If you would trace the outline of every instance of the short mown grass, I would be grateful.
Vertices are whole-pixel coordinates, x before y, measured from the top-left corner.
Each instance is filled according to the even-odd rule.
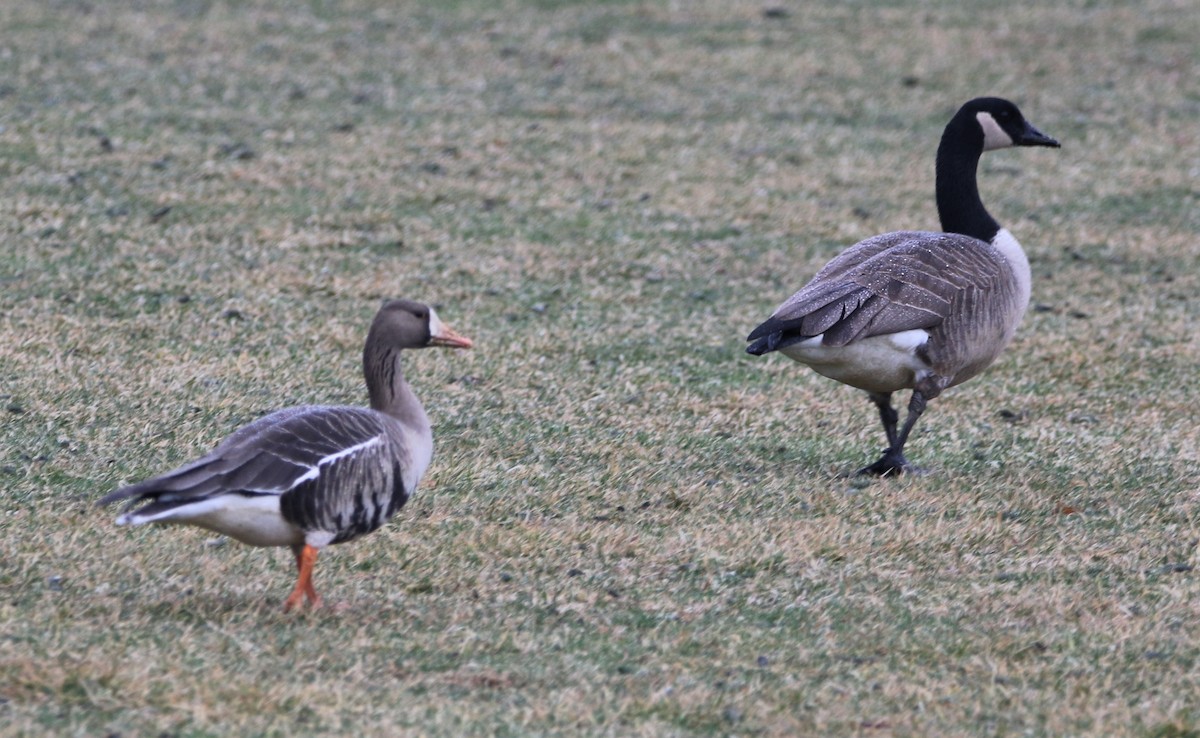
[[[1199,202],[1200,18],[1185,1],[1040,3],[444,2],[13,2],[0,6],[0,735],[71,735],[1200,735],[1200,584],[1197,579]],[[874,410],[862,396],[778,357],[746,357],[743,336],[840,248],[882,230],[936,227],[931,160],[942,125],[963,100],[986,93],[1010,97],[1064,149],[988,153],[979,172],[988,207],[1027,246],[1035,276],[1033,303],[1014,345],[988,373],[934,401],[908,451],[931,475],[866,483],[848,476],[883,445]],[[188,460],[261,413],[295,403],[364,403],[358,359],[366,324],[383,297],[423,298],[478,345],[474,352],[414,352],[407,368],[434,422],[438,452],[418,496],[382,532],[322,554],[316,582],[330,606],[310,615],[279,612],[294,575],[289,552],[246,548],[198,530],[122,529],[92,503],[107,490]]]

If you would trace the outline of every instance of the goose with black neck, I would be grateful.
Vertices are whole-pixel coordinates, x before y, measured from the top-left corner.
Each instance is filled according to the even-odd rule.
[[[840,253],[748,335],[748,354],[759,355],[777,351],[831,379],[866,391],[878,410],[888,444],[880,459],[858,472],[883,476],[918,471],[904,456],[905,443],[928,403],[946,389],[974,377],[995,361],[1016,333],[1030,299],[1032,271],[1019,242],[988,213],[980,197],[977,182],[977,166],[982,152],[1011,147],[1059,147],[1059,143],[1032,126],[1013,102],[988,96],[965,103],[945,127],[936,157],[936,200],[942,231],[898,231],[867,238]],[[892,394],[907,389],[912,391],[903,425],[892,403]]]

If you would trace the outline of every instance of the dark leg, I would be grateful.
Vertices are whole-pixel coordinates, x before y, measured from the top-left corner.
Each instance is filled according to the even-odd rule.
[[[869,393],[871,401],[877,406],[887,439],[889,448],[896,446],[897,437],[897,430],[898,414],[891,403],[892,393]]]
[[[890,445],[878,461],[860,470],[858,474],[874,474],[880,476],[898,475],[905,473],[912,473],[920,471],[911,465],[903,455],[903,448],[909,435],[926,406],[926,398],[920,390],[914,390],[911,397],[905,421],[898,434],[895,434],[894,425],[889,430],[883,405],[880,405],[881,416],[884,420],[885,429],[888,433]],[[893,417],[897,416],[888,403],[887,407]]]

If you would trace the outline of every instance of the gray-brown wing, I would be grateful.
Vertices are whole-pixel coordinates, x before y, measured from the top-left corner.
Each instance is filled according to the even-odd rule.
[[[370,409],[348,407],[304,406],[282,410],[259,419],[235,432],[204,457],[162,475],[120,489],[104,497],[99,504],[106,505],[119,500],[129,500],[128,508],[147,503],[138,513],[147,514],[225,494],[283,495],[326,472],[326,467],[372,445],[374,440],[389,434],[391,419]]]
[[[924,232],[895,232],[871,238],[845,251],[824,267],[810,283],[783,303],[770,318],[754,330],[747,339],[754,342],[747,350],[759,355],[821,334],[825,345],[838,346],[872,336],[938,327],[950,313],[952,304],[973,288],[988,289],[1003,277],[1005,266],[992,246],[972,238],[955,234]]]

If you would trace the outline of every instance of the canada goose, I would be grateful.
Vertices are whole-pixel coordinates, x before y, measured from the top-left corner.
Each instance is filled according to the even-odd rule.
[[[408,501],[431,460],[433,448],[432,428],[422,406],[402,374],[400,358],[403,349],[437,346],[470,349],[473,343],[444,325],[430,306],[407,300],[385,302],[372,321],[363,353],[363,367],[371,408],[343,406],[300,406],[276,411],[237,430],[206,456],[160,476],[119,489],[98,501],[101,506],[120,500],[129,501],[116,524],[174,523],[200,526],[254,546],[291,546],[296,562],[299,578],[284,607],[286,611],[300,605],[305,595],[313,608],[321,604],[311,579],[319,549],[329,544],[343,543],[376,530]]]
[[[1010,341],[1022,319],[1030,297],[1031,273],[1027,257],[1014,237],[990,216],[980,199],[975,175],[981,152],[1013,146],[1059,147],[1059,143],[1031,126],[1012,102],[997,98],[978,98],[964,104],[945,127],[936,158],[936,201],[943,232],[898,231],[869,238],[841,252],[749,335],[747,353],[760,355],[777,350],[829,378],[866,391],[878,409],[889,445],[879,460],[858,472],[885,475],[913,470],[903,454],[904,444],[927,403],[947,388],[972,378],[993,362]],[[906,420],[897,433],[898,412],[891,405],[892,392],[912,389]]]

